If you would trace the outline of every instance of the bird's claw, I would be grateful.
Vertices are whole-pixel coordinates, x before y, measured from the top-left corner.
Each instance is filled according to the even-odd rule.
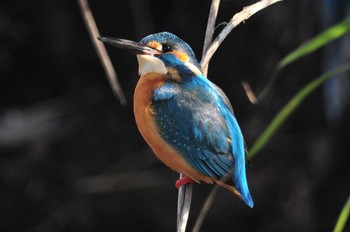
[[[188,183],[192,183],[194,182],[190,177],[186,176],[184,176],[184,177],[180,179],[175,182],[175,186],[178,190],[182,185],[190,184]]]

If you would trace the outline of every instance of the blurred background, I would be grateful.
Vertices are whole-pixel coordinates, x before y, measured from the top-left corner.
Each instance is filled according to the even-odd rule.
[[[32,1],[22,0],[0,2],[0,231],[176,231],[177,192],[173,185],[179,176],[157,160],[138,132],[133,118],[132,105],[133,90],[138,79],[136,58],[130,53],[111,47],[107,47],[128,102],[123,108],[113,94],[91,42],[76,1],[68,0]],[[312,94],[285,123],[264,150],[251,160],[253,164],[248,170],[249,185],[256,205],[252,210],[227,191],[221,190],[203,226],[202,231],[331,231],[350,191],[349,152],[350,111],[349,106],[349,76],[335,79]],[[280,74],[272,90],[262,103],[253,106],[248,100],[240,82],[247,80],[258,94],[267,83],[279,60],[302,43],[349,15],[349,1],[286,0],[260,12],[231,32],[214,56],[209,67],[209,79],[221,87],[230,99],[249,148],[280,109],[306,84],[330,68],[349,62],[349,38],[345,37],[287,67]],[[103,0],[89,0],[101,35],[137,40],[149,34],[161,31],[170,31],[189,43],[200,60],[210,4],[210,0],[125,0],[121,1]],[[195,184],[188,230],[192,228],[201,207],[212,186]],[[217,24],[226,22],[244,6],[256,1],[221,1]]]

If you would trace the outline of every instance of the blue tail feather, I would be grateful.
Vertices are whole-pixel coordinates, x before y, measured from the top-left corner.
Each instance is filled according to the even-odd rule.
[[[232,140],[232,151],[234,158],[235,164],[234,162],[234,167],[233,178],[235,182],[235,188],[240,192],[242,200],[251,208],[254,206],[254,203],[250,193],[247,181],[246,172],[246,162],[245,149],[244,140],[239,126],[237,121],[234,116],[231,115],[229,122],[229,126]]]

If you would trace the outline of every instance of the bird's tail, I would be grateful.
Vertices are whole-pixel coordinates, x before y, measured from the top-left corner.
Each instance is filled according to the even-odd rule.
[[[248,186],[245,187],[247,187],[247,191],[238,191],[240,190],[236,189],[237,185],[236,183],[236,187],[235,187],[224,182],[220,180],[216,180],[215,182],[216,184],[225,188],[244,201],[249,207],[253,208],[254,204],[254,203],[249,191]]]
[[[254,203],[249,191],[246,175],[246,171],[245,167],[246,163],[246,152],[244,140],[241,130],[236,119],[233,114],[232,108],[223,100],[223,104],[227,106],[226,110],[226,114],[224,114],[225,119],[227,122],[228,129],[229,129],[232,152],[234,164],[232,168],[233,168],[233,175],[232,177],[235,183],[235,186],[231,186],[221,181],[218,181],[217,184],[221,185],[232,192],[236,195],[240,197],[251,209],[254,205]]]
[[[241,199],[250,207],[253,208],[254,204],[253,200],[250,193],[247,182],[245,172],[239,177],[241,178],[235,177],[234,176],[235,183],[235,187],[236,189],[240,194]]]
[[[245,168],[246,163],[245,156],[240,156],[239,158],[237,157],[234,168],[233,177],[233,179],[235,183],[235,189],[240,193],[240,197],[249,207],[253,208],[254,204],[253,200],[250,193],[247,180],[246,173],[246,166]]]

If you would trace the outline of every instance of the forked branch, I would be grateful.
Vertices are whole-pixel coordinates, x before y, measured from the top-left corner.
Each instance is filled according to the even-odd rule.
[[[228,35],[232,30],[234,28],[251,17],[253,15],[263,9],[269,6],[283,0],[261,0],[261,1],[246,7],[244,7],[242,11],[234,15],[229,22],[215,39],[203,57],[200,63],[203,71],[207,65],[208,66],[210,60],[216,51],[223,41]]]

